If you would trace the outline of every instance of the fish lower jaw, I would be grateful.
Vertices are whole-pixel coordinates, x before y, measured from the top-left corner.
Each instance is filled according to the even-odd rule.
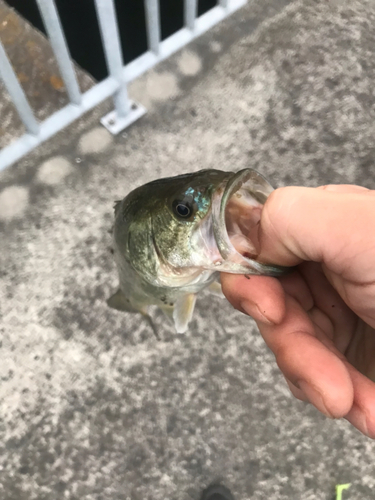
[[[213,234],[222,262],[218,261],[214,264],[218,270],[235,274],[257,274],[276,276],[286,273],[285,269],[277,266],[270,266],[259,263],[256,259],[260,252],[260,244],[258,232],[263,206],[268,196],[273,190],[272,186],[259,174],[255,170],[245,169],[235,174],[226,184],[224,191],[220,190],[214,196],[212,202],[212,212]]]
[[[185,268],[175,269],[174,273],[158,273],[156,278],[157,286],[169,288],[183,288],[198,287],[198,289],[202,288],[211,282],[210,277],[217,270],[215,269],[211,270],[200,267],[191,269],[193,268]]]

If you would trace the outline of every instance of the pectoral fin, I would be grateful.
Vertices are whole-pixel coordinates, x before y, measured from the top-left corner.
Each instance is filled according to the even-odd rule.
[[[141,305],[135,307],[124,294],[121,289],[118,289],[107,301],[108,306],[114,309],[125,312],[137,313],[141,313],[149,323],[157,339],[160,340],[158,332],[147,310],[147,306]]]
[[[222,291],[222,287],[220,283],[216,281],[214,281],[208,286],[208,290],[215,295],[220,297],[221,298],[225,298],[225,297]]]
[[[174,308],[173,306],[165,305],[166,306],[162,305],[164,306],[159,306],[159,307],[167,317],[173,321],[173,314]]]
[[[175,303],[173,313],[173,318],[175,326],[177,333],[185,333],[193,314],[196,300],[196,294],[186,294],[178,299]]]
[[[110,297],[107,301],[108,306],[112,308],[120,311],[129,312],[139,312],[145,315],[148,314],[147,310],[147,306],[142,305],[136,306],[130,302],[130,301],[121,290],[121,288]]]

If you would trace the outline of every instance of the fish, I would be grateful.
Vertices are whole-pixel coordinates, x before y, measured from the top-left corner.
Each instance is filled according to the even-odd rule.
[[[114,203],[113,253],[119,275],[119,289],[107,300],[108,306],[121,311],[138,312],[144,315],[153,327],[149,311],[150,306],[158,306],[173,322],[177,333],[185,333],[193,315],[197,294],[206,288],[221,296],[220,272],[233,274],[279,276],[290,272],[290,268],[256,262],[256,257],[259,252],[258,227],[263,206],[273,188],[261,174],[249,167],[236,172],[210,169],[155,180],[136,188],[121,200]]]

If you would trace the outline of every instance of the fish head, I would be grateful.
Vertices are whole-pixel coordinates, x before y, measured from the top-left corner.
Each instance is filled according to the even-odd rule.
[[[116,251],[122,255],[131,267],[148,282],[157,286],[180,287],[197,283],[203,283],[215,270],[240,274],[261,274],[276,275],[283,274],[283,268],[258,263],[255,259],[259,250],[257,237],[258,225],[263,204],[273,189],[263,177],[252,169],[245,169],[237,173],[218,170],[202,170],[198,172],[153,181],[134,190],[115,207],[115,219],[114,234]]]
[[[202,266],[209,266],[211,262],[202,249],[196,236],[203,221],[209,217],[213,195],[221,185],[225,184],[231,173],[217,170],[204,170],[197,172],[153,181],[137,188],[115,206],[115,215],[114,238],[118,253],[123,256],[130,265],[134,269],[150,283],[159,286],[174,286],[179,287],[191,282],[202,274]]]

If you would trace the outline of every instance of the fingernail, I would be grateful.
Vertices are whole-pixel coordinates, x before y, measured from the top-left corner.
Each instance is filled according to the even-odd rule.
[[[364,413],[364,431],[366,435],[372,439],[374,439],[375,437],[375,436],[372,432],[370,435],[368,423],[368,418],[366,410]]]
[[[249,301],[244,301],[240,303],[240,305],[241,309],[247,314],[252,317],[257,321],[259,321],[265,323],[269,325],[273,325],[276,323],[270,319],[266,314],[266,311],[263,312],[259,307],[258,305],[253,302]]]
[[[306,381],[300,380],[297,384],[299,388],[303,391],[310,403],[314,405],[319,411],[329,418],[333,419],[334,417],[327,409],[325,405],[323,397],[319,390],[313,387],[308,383]]]
[[[369,429],[369,417],[366,411],[362,408],[356,403],[354,403],[349,413],[345,418],[361,432],[368,437],[375,439],[375,434],[370,434]]]
[[[369,431],[368,420],[368,416],[366,410],[359,410],[359,420],[361,424],[361,426],[360,427],[362,432],[367,436],[373,439],[375,435],[371,435]]]

